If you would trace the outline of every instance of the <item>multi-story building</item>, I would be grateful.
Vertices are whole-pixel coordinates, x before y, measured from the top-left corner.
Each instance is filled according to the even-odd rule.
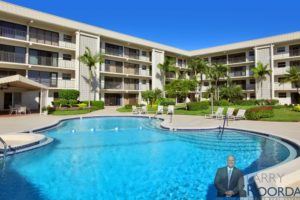
[[[104,100],[106,105],[113,105],[134,104],[141,100],[141,92],[153,88],[163,88],[163,77],[157,65],[163,62],[166,56],[172,58],[176,61],[176,67],[186,70],[189,58],[198,57],[206,59],[211,63],[221,63],[226,64],[231,68],[229,73],[234,83],[241,85],[245,93],[245,98],[279,99],[281,103],[295,103],[298,97],[295,86],[290,83],[278,83],[291,66],[300,67],[300,36],[299,32],[209,48],[192,51],[187,51],[100,28],[22,7],[0,1],[0,110],[7,109],[14,104],[22,104],[34,109],[50,104],[57,97],[59,89],[76,89],[80,91],[80,100],[88,100],[88,68],[78,61],[78,57],[83,54],[87,46],[94,53],[101,52],[105,58],[104,63],[96,67],[92,84],[92,100]],[[251,69],[259,61],[267,64],[272,71],[272,75],[263,81],[263,88],[252,76]],[[177,78],[183,79],[189,77],[184,73],[166,73],[167,82]],[[208,83],[205,83],[200,92],[205,92]]]

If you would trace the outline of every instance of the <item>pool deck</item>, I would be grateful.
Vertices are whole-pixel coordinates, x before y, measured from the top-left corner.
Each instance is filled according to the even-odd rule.
[[[130,113],[121,113],[116,111],[116,107],[107,107],[106,109],[83,115],[71,116],[54,116],[48,115],[48,116],[36,114],[22,116],[0,117],[0,137],[4,138],[8,135],[19,133],[26,131],[30,131],[57,123],[63,119],[78,117],[103,116],[137,116]],[[280,137],[291,141],[300,146],[300,122],[275,122],[255,121],[241,120],[239,121],[229,121],[227,128],[241,129],[264,133]],[[170,116],[162,115],[160,117],[164,119],[161,125],[165,128],[176,129],[199,129],[216,128],[223,125],[223,120],[207,119],[201,116],[181,115],[174,115],[171,123],[170,120]],[[278,182],[271,185],[275,185],[300,187],[300,157],[294,160],[266,170],[260,173],[276,173],[284,175],[284,178]],[[259,186],[269,187],[270,183],[258,183]],[[16,140],[7,141],[8,144],[14,146]],[[17,140],[19,146],[21,140]],[[148,116],[154,116],[152,114]]]

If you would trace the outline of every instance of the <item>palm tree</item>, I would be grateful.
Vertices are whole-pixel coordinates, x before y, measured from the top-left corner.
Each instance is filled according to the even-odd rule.
[[[200,81],[199,83],[200,87],[200,91],[202,91],[203,77],[207,72],[208,66],[208,62],[203,59],[199,58],[192,58],[189,62],[188,67],[195,77],[196,81],[197,79],[197,75],[200,74]],[[200,92],[200,100],[202,97],[202,92]]]
[[[163,63],[161,63],[157,65],[160,70],[161,70],[163,78],[163,86],[165,86],[166,80],[166,74],[169,72],[176,72],[177,70],[177,68],[175,66],[175,61],[173,59],[166,57]],[[163,95],[165,98],[165,91],[163,91]]]
[[[263,63],[259,62],[258,62],[256,66],[252,70],[254,78],[259,82],[260,82],[261,96],[262,99],[263,95],[263,89],[262,91],[263,84],[263,80],[266,80],[266,75],[271,75],[272,71],[271,69],[268,69],[268,65],[263,65]]]
[[[282,81],[285,82],[290,82],[295,85],[295,86],[297,90],[298,97],[299,99],[299,95],[300,81],[300,72],[299,68],[293,66],[288,70],[287,71],[287,75],[286,73]]]
[[[219,88],[220,90],[219,83],[221,78],[223,78],[227,77],[228,67],[227,65],[221,64],[212,64],[212,66],[207,69],[207,75],[211,82],[213,82],[215,86],[216,90],[216,95],[215,95],[217,100],[219,100]]]
[[[89,71],[89,76],[88,80],[89,84],[89,89],[88,104],[89,108],[91,106],[90,103],[90,97],[91,87],[93,75],[93,71],[97,64],[102,64],[104,59],[103,60],[103,55],[102,57],[101,53],[97,53],[94,55],[92,54],[90,49],[87,46],[85,52],[85,53],[79,57],[79,61],[83,63],[88,67]]]

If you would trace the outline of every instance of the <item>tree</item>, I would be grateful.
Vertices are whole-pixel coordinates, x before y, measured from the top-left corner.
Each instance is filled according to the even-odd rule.
[[[93,55],[88,47],[86,47],[85,53],[79,57],[79,61],[85,64],[88,68],[89,72],[89,76],[88,80],[89,86],[88,106],[90,107],[91,106],[90,99],[90,94],[92,85],[93,71],[97,64],[102,64],[104,60],[102,55],[100,54],[102,53],[97,53]]]
[[[188,67],[192,73],[195,77],[194,77],[197,81],[197,77],[198,73],[200,76],[200,80],[199,84],[200,88],[199,87],[200,91],[202,91],[203,79],[203,74],[204,76],[207,72],[208,68],[208,62],[200,58],[199,58],[195,57],[197,58],[192,58],[189,62]],[[202,97],[202,92],[200,92],[200,100]]]
[[[157,101],[156,100],[160,98],[162,93],[162,91],[160,89],[156,88],[155,90],[151,90],[143,91],[142,94],[142,98],[150,102],[151,108],[153,104],[153,103]]]
[[[163,63],[158,64],[157,67],[161,70],[163,79],[163,86],[165,86],[166,80],[166,73],[171,72],[176,72],[177,70],[177,68],[175,66],[175,61],[173,59],[166,57]],[[165,93],[162,95],[165,96]]]
[[[186,98],[190,92],[195,90],[197,86],[197,82],[194,80],[174,80],[170,83],[165,86],[166,92],[169,96],[177,98]]]
[[[299,98],[299,94],[300,82],[300,72],[299,68],[295,67],[292,66],[288,71],[287,69],[287,75],[286,73],[282,81],[283,82],[291,82],[295,86],[297,90],[298,98]],[[299,99],[298,100],[299,103]]]
[[[243,91],[241,87],[241,86],[232,84],[234,85],[229,85],[221,87],[220,92],[220,97],[221,99],[225,99],[231,102],[234,102],[238,100],[242,100],[244,98]]]
[[[263,89],[262,91],[263,84],[263,80],[266,80],[266,76],[268,75],[270,76],[272,72],[272,70],[268,69],[268,65],[263,65],[263,63],[259,62],[258,62],[256,66],[252,70],[254,78],[259,82],[260,82],[261,95],[261,99],[263,96]]]
[[[212,64],[212,66],[207,69],[207,75],[210,80],[212,86],[212,83],[214,83],[215,93],[216,99],[219,100],[219,90],[220,88],[219,83],[221,79],[227,77],[228,67],[227,65],[221,64]]]

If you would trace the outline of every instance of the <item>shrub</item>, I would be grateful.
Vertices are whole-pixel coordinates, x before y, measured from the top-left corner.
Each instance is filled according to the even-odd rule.
[[[69,101],[65,99],[59,99],[59,103],[60,107],[68,107],[69,105]]]
[[[293,111],[300,112],[300,105],[297,105],[293,107]]]
[[[52,105],[55,107],[60,107],[60,100],[59,99],[57,100],[52,101]]]
[[[217,101],[215,101],[213,102],[215,106],[227,106],[231,105],[229,101],[224,99],[223,100]]]
[[[187,104],[187,109],[190,110],[194,111],[197,110],[205,110],[209,108],[210,102],[208,101],[202,101],[200,102],[191,102]]]
[[[126,109],[132,109],[132,105],[130,104],[128,104],[123,107]]]
[[[67,101],[69,102],[69,106],[72,107],[76,106],[78,103],[78,101],[76,100],[70,99],[72,100]]]
[[[104,109],[104,102],[102,101],[91,101],[91,106],[92,106],[98,109]]]
[[[269,118],[274,116],[274,114],[273,107],[271,106],[259,106],[261,107],[256,107],[248,109],[245,114],[247,119],[252,120],[258,120],[262,118]]]
[[[73,100],[77,100],[79,96],[79,94],[80,94],[78,90],[71,90],[67,89],[69,90],[59,90],[59,93],[58,94],[60,99]]]
[[[79,108],[81,108],[82,109],[87,107],[87,104],[85,103],[81,103],[77,104]]]
[[[277,105],[279,102],[279,100],[275,99],[271,99],[267,100],[263,100],[265,101],[265,105]]]
[[[162,98],[159,100],[159,104],[163,106],[174,105],[176,104],[176,100],[173,98]]]

